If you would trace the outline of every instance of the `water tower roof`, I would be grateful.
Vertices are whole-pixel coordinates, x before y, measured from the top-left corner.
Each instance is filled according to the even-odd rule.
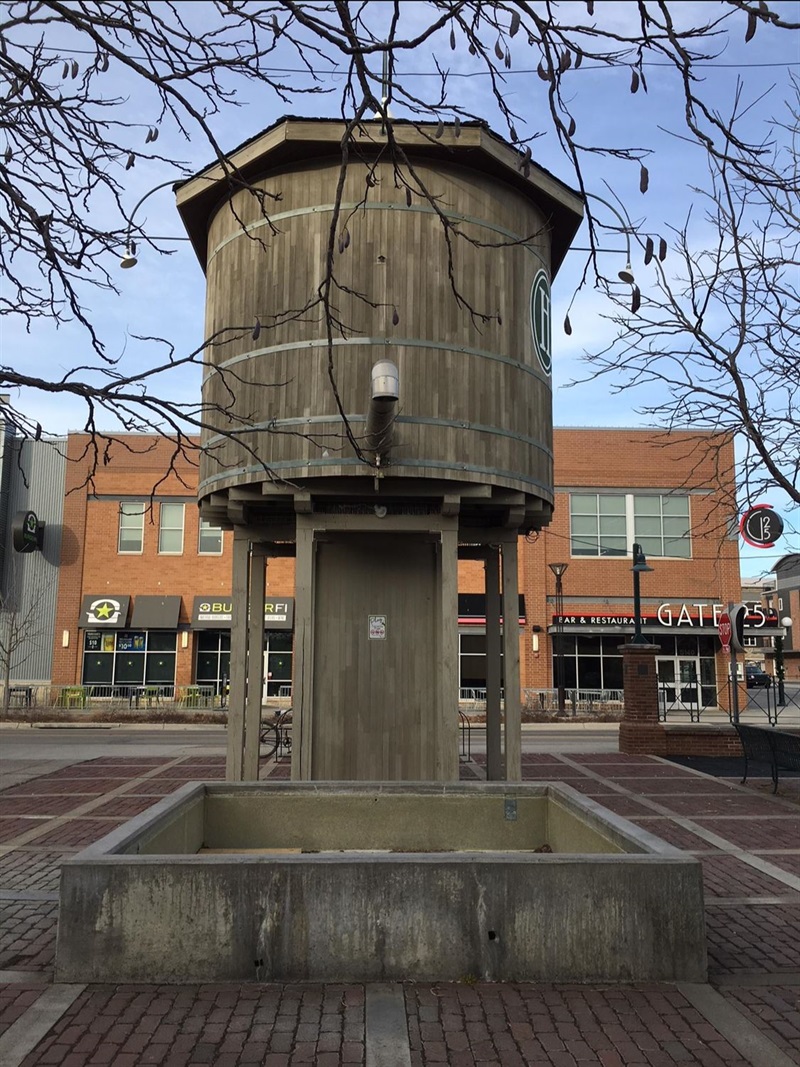
[[[480,122],[463,123],[456,132],[455,125],[446,125],[438,138],[436,125],[393,120],[392,129],[396,140],[406,152],[413,151],[413,157],[454,163],[480,171],[523,191],[546,215],[551,226],[551,269],[554,277],[583,219],[583,200],[579,194],[534,162],[528,163],[526,176],[521,166],[521,153]],[[226,158],[226,167],[216,161],[175,187],[178,209],[201,265],[205,269],[207,257],[207,230],[210,217],[222,201],[244,181],[254,181],[268,171],[338,153],[344,126],[340,119],[290,117],[285,117],[231,151]],[[373,144],[377,150],[387,144],[379,121],[369,121],[357,129],[356,136],[362,154]]]

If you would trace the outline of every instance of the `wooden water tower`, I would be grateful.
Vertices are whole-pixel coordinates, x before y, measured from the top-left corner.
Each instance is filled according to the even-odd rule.
[[[296,553],[292,776],[318,780],[449,780],[458,779],[458,558],[482,558],[486,565],[490,777],[520,777],[517,538],[549,523],[553,505],[550,321],[550,284],[582,219],[582,200],[479,123],[444,130],[395,122],[392,132],[406,159],[391,158],[380,122],[365,124],[348,148],[349,164],[343,172],[340,121],[286,119],[231,153],[232,180],[215,164],[177,189],[178,208],[207,277],[206,361],[202,398],[213,426],[238,434],[204,433],[198,493],[201,516],[235,531],[228,778],[257,777],[264,629],[261,611],[268,558]],[[334,287],[323,287],[330,232],[334,232]],[[500,704],[500,648],[504,652],[505,704]],[[334,227],[335,192],[341,184],[340,213]]]

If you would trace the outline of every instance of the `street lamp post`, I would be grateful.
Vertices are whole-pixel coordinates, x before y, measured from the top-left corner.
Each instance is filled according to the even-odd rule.
[[[785,694],[785,671],[783,634],[774,636],[774,650],[775,678],[777,691],[776,704],[782,706],[786,703]],[[773,609],[773,594],[771,590],[765,596],[768,611],[771,616]],[[787,616],[778,620],[781,627],[786,628],[792,626],[792,619]]]
[[[557,691],[558,711],[560,715],[565,713],[565,696],[564,673],[563,646],[563,576],[568,567],[568,563],[550,563],[549,567],[555,577],[555,598],[554,602],[556,619],[555,637],[556,669],[556,675],[555,679]]]
[[[777,684],[777,704],[782,706],[786,704],[785,689],[784,640],[782,635],[775,636],[775,672]],[[785,628],[792,625],[792,619],[788,616],[780,619],[780,625]]]
[[[639,543],[633,543],[633,599],[634,621],[634,636],[631,644],[641,645],[650,643],[643,636],[641,628],[640,573],[652,572],[653,568],[648,565],[642,548]]]

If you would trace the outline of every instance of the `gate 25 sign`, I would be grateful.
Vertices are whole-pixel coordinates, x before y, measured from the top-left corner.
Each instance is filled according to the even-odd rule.
[[[775,544],[783,532],[783,522],[780,516],[767,504],[759,504],[747,511],[742,518],[740,524],[740,533],[745,542],[753,547],[768,548]]]

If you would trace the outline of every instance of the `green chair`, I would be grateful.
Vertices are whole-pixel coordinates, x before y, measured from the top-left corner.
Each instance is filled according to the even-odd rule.
[[[88,701],[88,692],[85,686],[70,686],[64,688],[61,693],[61,706],[67,708],[86,708]]]

